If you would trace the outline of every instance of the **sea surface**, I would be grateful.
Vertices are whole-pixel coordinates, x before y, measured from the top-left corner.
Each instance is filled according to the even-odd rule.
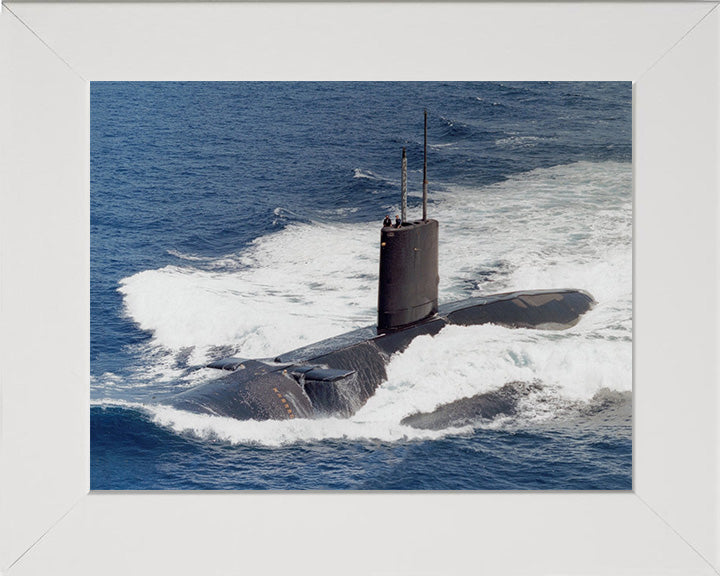
[[[631,83],[422,82],[418,83],[92,82],[91,89],[91,484],[93,490],[176,489],[628,490],[632,488],[632,172]],[[256,422],[187,413],[158,405],[153,396],[184,390],[219,375],[203,365],[222,356],[269,357],[375,322],[380,228],[383,216],[399,212],[401,148],[408,151],[410,219],[421,216],[423,109],[428,111],[429,216],[440,221],[440,303],[505,291],[576,287],[592,293],[598,304],[566,331],[448,326],[434,337],[422,336],[390,361],[387,380],[353,417]],[[417,429],[400,423],[406,416],[509,384],[519,392],[515,412],[439,430]]]

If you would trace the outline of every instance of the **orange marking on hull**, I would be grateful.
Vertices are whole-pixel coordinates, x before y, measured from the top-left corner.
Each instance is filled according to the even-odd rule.
[[[277,396],[281,401],[283,405],[286,409],[288,414],[289,414],[291,419],[295,417],[294,416],[291,408],[290,407],[288,402],[283,396],[280,392],[279,393],[276,387],[272,389],[276,392]]]

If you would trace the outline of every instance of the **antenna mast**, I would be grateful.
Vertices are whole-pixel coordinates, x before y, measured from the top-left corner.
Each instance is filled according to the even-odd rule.
[[[425,108],[424,115],[424,152],[423,175],[423,211],[422,220],[425,221],[427,220],[427,193],[428,189],[427,174],[427,111]]]
[[[405,224],[407,220],[406,218],[407,208],[407,167],[406,150],[403,146],[402,152],[401,175],[401,220],[402,224]]]

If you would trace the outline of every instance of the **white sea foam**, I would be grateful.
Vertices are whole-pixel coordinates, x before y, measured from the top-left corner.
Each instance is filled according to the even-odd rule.
[[[440,433],[410,429],[399,422],[409,414],[497,388],[510,381],[542,382],[544,393],[529,396],[524,403],[527,415],[545,415],[554,401],[585,401],[602,388],[619,391],[631,390],[632,254],[631,164],[583,162],[523,173],[498,184],[479,189],[445,186],[445,191],[433,193],[433,216],[441,222],[441,299],[445,301],[501,291],[549,288],[583,288],[599,302],[575,327],[559,332],[512,330],[494,326],[447,327],[435,337],[418,337],[404,353],[394,356],[388,367],[388,380],[353,418],[259,423],[188,414],[167,408],[149,407],[157,421],[174,429],[235,442],[279,443],[317,438],[396,438],[435,437]],[[126,313],[153,336],[147,364],[138,370],[148,382],[180,379],[180,385],[190,385],[216,375],[210,369],[183,375],[174,358],[188,349],[187,362],[200,364],[217,355],[217,346],[242,357],[268,357],[375,321],[378,223],[362,224],[291,224],[281,231],[257,239],[249,248],[223,259],[222,265],[211,271],[194,268],[192,263],[141,272],[121,281]]]
[[[355,417],[350,419],[328,418],[314,420],[308,419],[300,419],[281,421],[240,421],[229,418],[190,413],[160,406],[149,406],[148,410],[157,424],[168,427],[179,433],[190,433],[201,438],[224,441],[236,444],[257,444],[276,446],[293,443],[335,439],[391,441],[440,438],[447,435],[468,432],[470,427],[442,431],[422,430],[402,425],[397,422],[382,420],[365,420]]]
[[[364,170],[356,167],[353,171],[353,177],[359,179],[364,179],[377,180],[380,178],[376,174],[369,170]]]
[[[197,262],[206,261],[210,260],[210,258],[189,254],[186,254],[176,250],[170,249],[166,251],[168,254],[176,257],[182,260]]]
[[[537,146],[538,143],[543,141],[554,140],[554,138],[548,138],[536,136],[525,136],[514,134],[506,137],[495,140],[495,144],[502,147],[521,148],[529,148]]]
[[[244,356],[270,356],[372,322],[374,314],[377,259],[365,246],[376,248],[377,226],[373,224],[362,226],[314,224],[292,224],[280,232],[257,239],[249,249],[237,255],[235,263],[222,271],[208,271],[187,267],[172,266],[141,272],[123,280],[120,287],[127,313],[143,329],[152,332],[155,343],[172,350],[193,346],[208,349],[214,346],[230,346]]]

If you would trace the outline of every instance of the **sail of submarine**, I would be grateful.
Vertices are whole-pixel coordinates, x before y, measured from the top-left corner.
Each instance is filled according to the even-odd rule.
[[[208,367],[224,371],[222,376],[159,401],[177,409],[244,420],[290,419],[329,416],[349,417],[362,407],[387,377],[386,366],[392,354],[402,351],[419,335],[435,335],[447,324],[468,326],[491,323],[511,328],[564,329],[576,324],[581,316],[593,306],[594,300],[587,292],[574,289],[524,291],[482,296],[438,306],[438,221],[427,217],[427,112],[425,110],[422,219],[413,221],[407,219],[406,152],[402,153],[401,226],[381,228],[377,326],[363,328],[268,359],[247,360],[239,358],[225,358],[209,363]]]

